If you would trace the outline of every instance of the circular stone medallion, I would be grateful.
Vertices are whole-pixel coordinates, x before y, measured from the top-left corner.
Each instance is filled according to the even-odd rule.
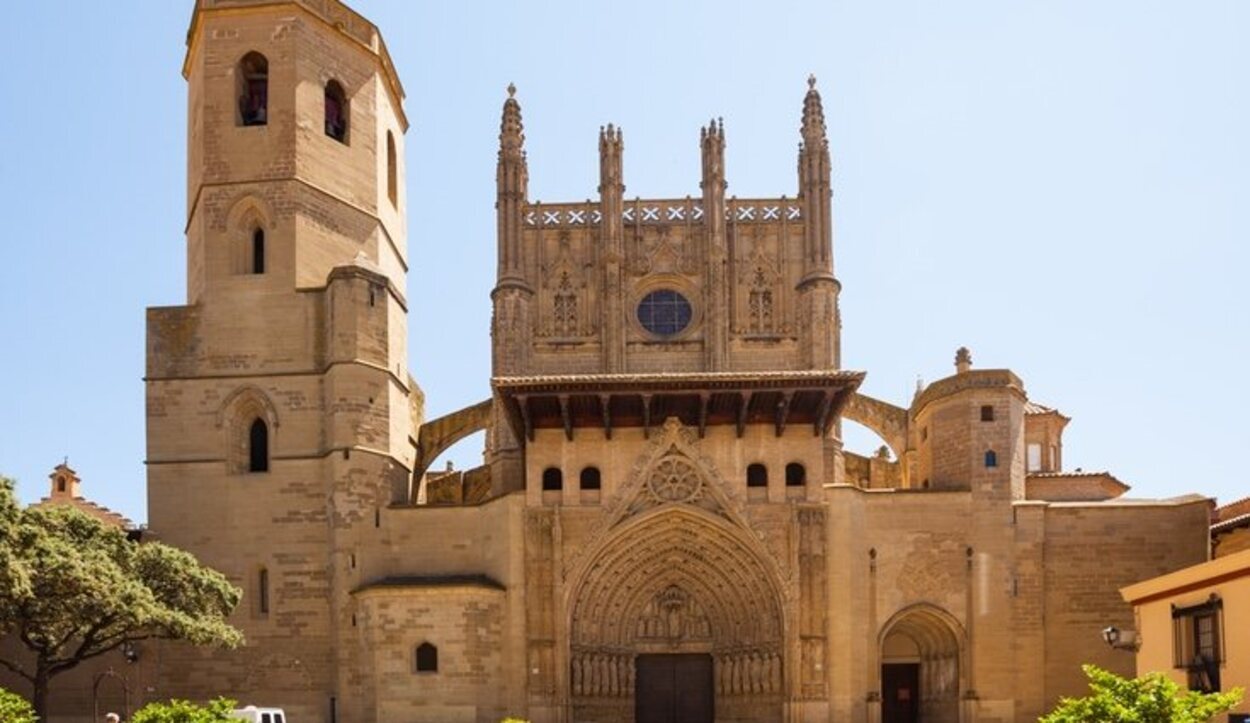
[[[669,458],[660,461],[652,472],[648,484],[650,491],[659,499],[666,502],[680,502],[689,500],[698,492],[701,484],[698,472],[687,462],[674,458]]]

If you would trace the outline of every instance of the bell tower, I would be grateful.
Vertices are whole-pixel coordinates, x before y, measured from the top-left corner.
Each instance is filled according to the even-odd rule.
[[[170,695],[203,699],[225,689],[247,700],[283,700],[289,716],[305,721],[364,720],[350,671],[359,671],[352,592],[379,562],[363,552],[363,541],[381,527],[390,502],[408,499],[421,394],[407,372],[407,258],[403,159],[403,90],[377,27],[337,0],[196,0],[182,73],[188,82],[187,305],[149,309],[146,376],[150,528],[164,541],[189,549],[244,589],[244,600],[232,621],[248,639],[244,650],[206,654],[171,645],[159,685]]]
[[[407,121],[402,108],[403,91],[377,28],[339,2],[324,3],[199,0],[192,20],[183,70],[189,92],[187,231],[188,301],[194,304],[205,296],[260,285],[275,289],[321,288],[332,268],[364,257],[402,288],[408,262],[400,160]]]

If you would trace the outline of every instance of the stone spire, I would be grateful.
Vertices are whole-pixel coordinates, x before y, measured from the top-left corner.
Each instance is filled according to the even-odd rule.
[[[623,182],[623,135],[622,130],[611,124],[600,128],[599,142],[600,156],[600,236],[603,249],[602,262],[604,297],[601,324],[603,332],[602,355],[603,369],[610,373],[624,372],[626,343],[622,325],[617,321],[625,317],[624,307],[625,289],[623,268],[624,258],[624,227],[622,215],[625,186]]]
[[[814,75],[808,78],[808,90],[804,98],[798,166],[800,195],[804,208],[806,234],[805,263],[807,276],[832,274],[831,167],[822,102]]]
[[[498,276],[501,283],[506,280],[522,283],[520,257],[523,207],[527,199],[528,169],[524,145],[523,127],[520,104],[515,97],[516,89],[514,85],[508,84],[508,97],[504,103],[500,128],[497,173],[498,263]]]
[[[814,75],[809,75],[808,82],[808,89],[804,101],[802,125],[802,134],[804,145],[813,148],[827,148],[826,129],[821,98],[819,93],[816,89],[816,79]]]
[[[700,133],[702,165],[702,203],[708,246],[705,297],[706,320],[705,325],[705,370],[718,371],[727,367],[729,330],[728,319],[729,300],[728,295],[729,280],[725,192],[727,187],[724,159],[725,139],[723,121],[714,118]]]
[[[702,128],[700,133],[703,167],[703,173],[701,186],[707,194],[709,183],[719,182],[721,195],[726,185],[724,170],[724,150],[725,144],[723,124],[723,120],[713,118],[706,127]]]
[[[797,288],[799,295],[799,323],[804,331],[799,342],[812,369],[838,368],[840,361],[840,319],[837,302],[840,286],[834,276],[831,201],[831,165],[821,99],[816,87],[815,76],[808,78],[808,90],[804,99],[798,160],[799,198],[803,221],[802,276]]]
[[[618,187],[622,195],[624,190],[622,161],[623,149],[623,131],[610,123],[605,127],[601,127],[599,137],[600,159],[600,180],[599,193],[604,194]]]

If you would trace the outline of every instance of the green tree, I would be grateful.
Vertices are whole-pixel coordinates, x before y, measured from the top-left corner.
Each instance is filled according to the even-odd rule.
[[[130,719],[130,723],[217,723],[223,721],[234,721],[230,714],[236,705],[235,701],[223,698],[219,698],[202,707],[185,700],[171,700],[167,703],[150,703],[135,713]]]
[[[37,719],[29,703],[19,695],[0,688],[0,721],[7,723],[35,723]]]
[[[0,664],[28,681],[33,687],[32,703],[40,719],[46,719],[50,681],[57,675],[128,643],[151,639],[177,639],[200,645],[234,647],[242,642],[242,634],[226,622],[242,593],[222,575],[204,566],[187,553],[159,543],[138,544],[129,540],[125,532],[69,506],[20,507],[15,498],[12,481],[0,476],[0,635],[12,635],[29,654],[0,659]]]
[[[1040,719],[1040,723],[1205,723],[1218,714],[1229,710],[1240,702],[1243,692],[1240,688],[1228,692],[1205,694],[1180,690],[1176,683],[1161,673],[1151,673],[1139,678],[1126,679],[1092,665],[1086,665],[1082,667],[1090,682],[1091,695],[1080,698],[1063,698],[1054,711]]]

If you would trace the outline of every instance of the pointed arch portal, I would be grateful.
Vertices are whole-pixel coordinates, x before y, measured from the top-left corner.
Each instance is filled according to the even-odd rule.
[[[719,716],[764,721],[781,720],[785,661],[783,606],[773,566],[743,538],[742,531],[720,516],[696,506],[669,502],[621,525],[591,559],[570,603],[570,690],[576,721],[629,720],[636,706],[669,693],[675,701],[705,698]],[[680,462],[662,459],[654,468],[675,489],[680,488]],[[649,681],[671,667],[676,683],[651,690]]]
[[[960,719],[959,699],[966,667],[961,660],[965,649],[962,629],[951,614],[931,605],[919,604],[904,609],[893,616],[882,629],[880,640],[881,652],[881,671],[882,723],[957,723]]]

